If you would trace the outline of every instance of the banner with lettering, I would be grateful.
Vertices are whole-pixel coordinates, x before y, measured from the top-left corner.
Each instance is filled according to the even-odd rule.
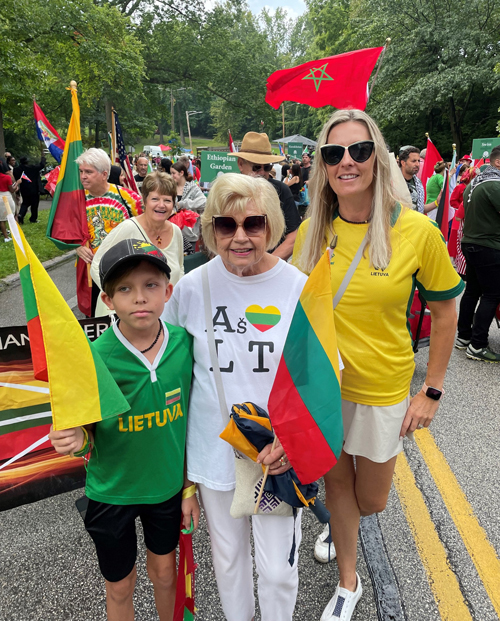
[[[209,183],[215,180],[219,173],[239,173],[239,170],[236,157],[227,154],[222,152],[210,151],[201,151],[201,183]]]
[[[85,476],[83,459],[57,455],[46,438],[50,428],[51,416],[48,383],[34,379],[27,326],[0,328],[0,511],[9,509],[84,486]],[[110,317],[82,319],[79,323],[90,340],[94,340],[110,326]]]

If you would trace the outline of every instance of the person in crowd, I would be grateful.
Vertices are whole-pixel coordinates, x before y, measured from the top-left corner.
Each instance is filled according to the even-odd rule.
[[[13,195],[16,189],[17,185],[13,180],[12,175],[6,162],[2,159],[0,159],[0,231],[2,234],[5,242],[10,242],[11,238],[8,233],[6,224],[7,220],[7,211],[4,203],[3,196],[7,197],[11,211],[15,215],[15,204],[13,199]]]
[[[137,239],[127,239],[114,246],[103,256],[100,267],[100,284],[104,292],[102,297],[108,307],[116,313],[118,320],[92,344],[109,370],[130,407],[124,416],[116,416],[89,426],[50,432],[49,437],[57,453],[88,458],[85,492],[89,502],[85,517],[85,527],[95,544],[100,571],[105,580],[107,617],[108,621],[124,621],[134,619],[133,595],[137,577],[136,560],[137,552],[136,517],[141,519],[147,551],[147,572],[153,584],[156,607],[160,621],[173,620],[176,591],[176,551],[181,527],[190,528],[192,519],[196,529],[199,518],[199,508],[195,493],[191,493],[184,476],[186,423],[193,364],[191,339],[184,329],[163,323],[160,316],[173,289],[169,281],[170,270],[164,255],[156,247]],[[123,433],[130,419],[135,421],[133,433]],[[165,394],[178,395],[177,402],[170,406]]]
[[[434,174],[428,180],[426,185],[427,203],[437,202],[438,197],[440,194],[443,186],[444,178],[443,174],[447,166],[444,161],[440,161],[435,164],[434,169]]]
[[[311,155],[307,152],[302,153],[302,163],[301,167],[302,171],[302,181],[304,186],[308,186],[309,180],[312,164]]]
[[[470,168],[472,165],[472,159],[470,156],[470,155],[465,154],[459,161],[459,165],[466,166],[464,167]]]
[[[171,170],[172,162],[169,158],[162,158],[161,161],[160,166],[163,172],[169,174],[170,174]]]
[[[173,211],[176,197],[176,186],[171,176],[161,172],[154,172],[146,176],[141,189],[143,210],[141,215],[124,220],[109,233],[99,247],[91,264],[91,275],[94,282],[98,287],[100,282],[99,275],[99,268],[102,257],[109,249],[125,239],[140,239],[157,247],[165,256],[170,268],[170,282],[174,287],[184,274],[184,259],[182,234],[179,228],[168,220]],[[107,315],[107,308],[100,298],[96,307],[96,316]]]
[[[455,298],[463,289],[464,284],[453,268],[440,231],[428,218],[399,202],[392,176],[390,158],[383,136],[370,116],[359,110],[338,110],[324,125],[317,144],[318,155],[310,181],[311,200],[308,219],[300,226],[292,261],[307,274],[311,272],[328,245],[332,248],[332,294],[336,295],[349,267],[353,274],[347,277],[347,286],[335,309],[335,322],[340,353],[345,365],[342,380],[342,410],[344,426],[344,445],[338,464],[325,476],[326,504],[330,511],[333,546],[329,545],[328,529],[320,535],[315,546],[315,557],[325,562],[336,555],[341,579],[321,617],[321,621],[349,621],[362,593],[360,578],[356,571],[357,541],[360,516],[382,511],[386,505],[398,452],[402,452],[404,436],[430,424],[439,406],[447,366],[453,346],[456,318]],[[422,389],[410,400],[409,391],[415,364],[411,338],[407,328],[407,313],[414,293],[415,281],[427,299],[433,322],[426,379]]]
[[[140,191],[143,181],[148,173],[149,159],[145,154],[141,154],[137,159],[136,163],[136,167],[137,173],[134,177],[136,181],[137,187]]]
[[[405,146],[400,149],[398,161],[401,169],[402,174],[407,184],[411,196],[413,209],[421,213],[428,213],[437,207],[434,201],[424,204],[425,194],[423,184],[417,175],[420,169],[420,152],[416,147],[410,146]]]
[[[46,165],[46,161],[43,155],[38,164],[31,164],[28,157],[21,157],[19,166],[14,169],[14,176],[16,180],[20,179],[23,173],[30,179],[30,183],[25,179],[20,186],[20,190],[22,201],[18,216],[18,222],[24,225],[24,219],[29,208],[31,212],[29,223],[38,223],[38,217],[39,197],[43,190],[43,186],[41,181],[40,172]]]
[[[123,187],[126,187],[126,179],[125,174],[121,166],[115,165],[111,165],[110,171],[108,179],[108,183]]]
[[[465,167],[465,172],[462,168],[459,173],[459,180],[450,197],[450,206],[456,210],[453,220],[452,226],[448,243],[449,255],[454,258],[457,273],[465,280],[466,268],[466,260],[461,248],[461,242],[463,235],[463,225],[464,215],[463,194],[466,188],[475,176],[475,170],[472,168]],[[458,338],[455,346],[459,349],[466,349],[466,346],[461,345]]]
[[[177,209],[187,209],[195,212],[201,214],[205,208],[206,200],[205,196],[188,171],[188,167],[184,161],[178,161],[171,166],[171,174],[177,186]]]
[[[300,222],[300,217],[290,189],[282,182],[269,178],[269,174],[273,167],[273,163],[281,161],[283,156],[276,156],[272,154],[271,144],[266,133],[248,132],[243,139],[240,152],[227,154],[237,157],[238,168],[243,175],[266,178],[271,183],[278,195],[285,220],[286,228],[284,237],[273,251],[275,255],[285,260],[289,259],[293,251],[293,247]]]
[[[77,248],[76,252],[79,258],[87,263],[91,263],[98,248],[109,232],[124,220],[142,214],[141,196],[130,190],[108,182],[111,166],[110,160],[104,149],[90,148],[75,160],[79,166],[80,179],[85,191],[87,220],[90,238],[88,245],[83,245]],[[100,288],[94,283],[92,290],[91,316],[94,315]]]
[[[489,329],[500,301],[500,147],[494,147],[490,154],[490,165],[482,172],[474,178],[464,192],[463,199],[465,213],[462,242],[462,249],[467,262],[466,275],[467,286],[461,300],[458,324],[458,335],[456,344],[466,349],[466,355],[470,359],[495,363],[500,362],[500,353],[493,352],[488,344]]]
[[[209,530],[214,568],[223,611],[227,621],[250,621],[255,615],[252,560],[250,542],[250,517],[234,519],[229,513],[236,483],[233,448],[218,436],[226,425],[221,407],[230,411],[233,404],[250,401],[267,410],[269,396],[294,310],[306,278],[296,269],[267,251],[276,246],[286,228],[277,193],[265,179],[229,173],[217,178],[211,189],[202,219],[202,235],[207,248],[218,256],[207,264],[188,273],[178,284],[165,308],[164,319],[170,323],[184,327],[194,338],[194,376],[188,414],[187,479],[196,483]],[[298,591],[297,553],[292,566],[288,562],[294,531],[298,550],[301,539],[300,513],[294,523],[294,517],[257,515],[251,517],[258,579],[258,597],[262,621],[291,621]],[[204,273],[207,277],[210,296],[209,315],[214,326],[223,390],[216,388],[208,344],[203,289]],[[273,452],[269,444],[259,455],[259,462],[270,466],[270,475],[284,473],[290,466],[279,442]],[[271,308],[279,313],[280,321],[263,334],[250,317],[257,300],[262,312]]]
[[[293,164],[290,173],[286,179],[284,179],[284,183],[288,186],[291,192],[298,209],[300,201],[300,191],[304,185],[302,175],[303,170],[299,164]]]
[[[288,162],[286,159],[282,165],[281,170],[282,182],[288,176],[291,166]]]

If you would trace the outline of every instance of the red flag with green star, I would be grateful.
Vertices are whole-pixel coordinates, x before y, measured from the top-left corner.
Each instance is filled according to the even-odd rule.
[[[317,108],[330,105],[339,109],[352,108],[364,110],[368,101],[368,80],[384,47],[379,47],[359,50],[308,62],[293,68],[276,71],[267,80],[266,102],[277,110],[283,101],[292,101],[308,105]]]

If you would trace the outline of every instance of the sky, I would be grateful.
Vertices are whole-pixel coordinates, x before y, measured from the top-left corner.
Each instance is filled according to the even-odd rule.
[[[306,8],[305,2],[302,0],[289,0],[285,3],[281,0],[247,0],[252,13],[257,14],[264,8],[275,10],[280,6],[286,9],[291,18],[295,18],[305,12]]]

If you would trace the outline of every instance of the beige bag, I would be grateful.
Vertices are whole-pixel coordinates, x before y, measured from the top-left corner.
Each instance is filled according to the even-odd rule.
[[[248,459],[235,457],[236,485],[232,504],[230,510],[230,515],[235,519],[253,515],[256,502],[261,488],[263,477],[263,473],[262,466]],[[288,517],[293,515],[293,508],[287,503],[279,499],[275,495],[264,492],[260,501],[257,515],[279,516]]]

